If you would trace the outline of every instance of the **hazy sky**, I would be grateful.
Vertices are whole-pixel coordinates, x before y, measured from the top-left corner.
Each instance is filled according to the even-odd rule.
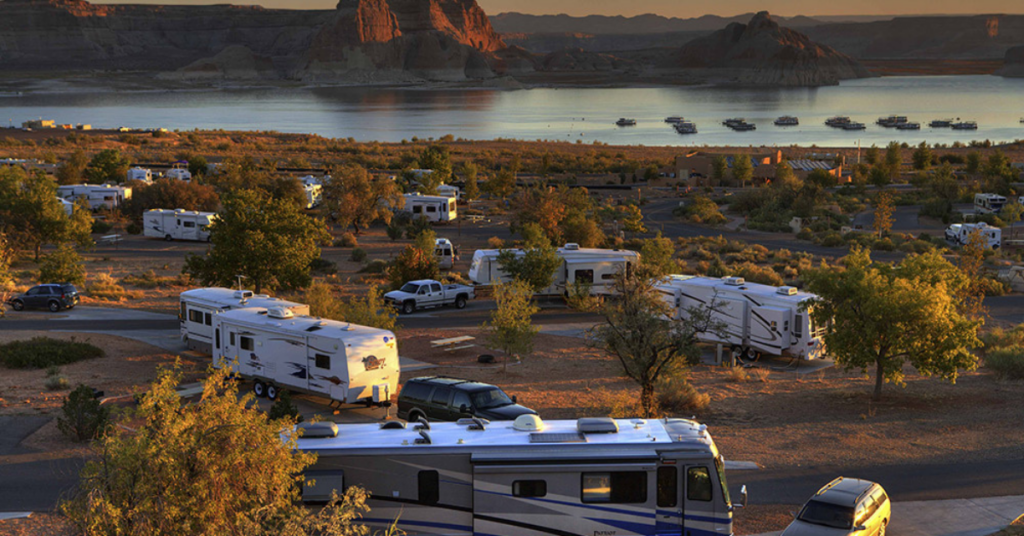
[[[547,14],[556,13],[567,13],[571,15],[601,14],[605,15],[655,13],[667,16],[692,17],[708,14],[731,15],[766,10],[782,15],[850,15],[865,14],[872,15],[940,13],[945,14],[968,13],[1024,13],[1024,3],[1020,0],[978,0],[966,2],[962,0],[862,0],[855,2],[828,0],[718,0],[714,1],[678,0],[478,0],[482,7],[490,14],[512,11]],[[226,3],[244,4],[260,4],[268,7],[300,9],[331,9],[337,5],[337,0],[233,0]],[[98,3],[212,4],[226,2],[222,0],[92,0]]]

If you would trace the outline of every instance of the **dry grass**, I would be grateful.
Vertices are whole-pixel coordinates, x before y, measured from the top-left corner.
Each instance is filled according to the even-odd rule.
[[[750,377],[747,371],[743,367],[739,366],[728,367],[728,378],[730,382],[740,383],[749,381]]]
[[[770,383],[771,372],[768,368],[752,368],[749,374],[753,380],[763,383]]]

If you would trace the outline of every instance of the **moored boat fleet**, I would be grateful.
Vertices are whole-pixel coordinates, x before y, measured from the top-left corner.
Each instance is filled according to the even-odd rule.
[[[922,129],[922,123],[912,121],[906,116],[893,115],[885,117],[881,117],[874,123],[880,127],[904,131],[917,131]],[[978,124],[974,121],[963,121],[959,119],[936,119],[927,124],[930,129],[978,130]],[[862,131],[868,128],[867,124],[853,120],[850,116],[835,116],[825,120],[825,125],[836,129],[850,131]],[[697,125],[681,116],[669,116],[663,121],[671,126],[680,134],[694,134],[698,133]],[[753,131],[757,129],[757,125],[742,118],[730,118],[723,121],[722,125],[738,132]],[[779,117],[772,122],[776,127],[792,127],[801,125],[798,117],[788,115]],[[615,124],[620,127],[632,127],[637,125],[637,120],[630,118],[620,118]],[[1024,125],[1024,117],[1020,121]]]

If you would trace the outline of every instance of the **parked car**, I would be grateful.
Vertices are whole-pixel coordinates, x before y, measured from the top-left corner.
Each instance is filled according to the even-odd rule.
[[[891,517],[891,504],[886,492],[879,484],[865,480],[839,477],[820,489],[803,507],[794,520],[781,536],[884,536]]]
[[[43,308],[55,312],[75,307],[79,302],[79,295],[76,287],[70,284],[42,284],[29,289],[26,293],[9,299],[8,302],[15,311],[20,311],[26,308]]]
[[[396,308],[405,314],[410,314],[422,308],[452,305],[459,309],[464,308],[469,300],[476,296],[473,287],[455,284],[443,285],[439,282],[434,280],[419,280],[406,283],[399,290],[385,293],[385,302]]]
[[[493,421],[512,420],[523,414],[537,414],[532,409],[519,405],[515,396],[510,397],[498,387],[483,383],[447,377],[422,377],[408,380],[401,389],[398,399],[398,417],[410,421],[414,421],[421,417],[434,421],[456,421],[461,418],[478,417]]]

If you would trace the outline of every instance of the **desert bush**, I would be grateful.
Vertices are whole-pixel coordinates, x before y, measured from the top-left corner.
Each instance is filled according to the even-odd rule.
[[[692,198],[691,202],[682,208],[682,215],[686,217],[693,223],[702,223],[712,225],[721,224],[728,221],[726,217],[721,213],[717,203],[705,196],[697,195]]]
[[[658,402],[662,410],[668,414],[679,413],[700,414],[710,406],[710,395],[698,391],[687,381],[678,378],[660,382],[657,391]]]
[[[99,274],[88,288],[89,295],[92,297],[109,301],[121,301],[127,297],[136,298],[138,293],[133,294],[128,292],[112,277],[108,274]]]
[[[501,249],[505,247],[505,241],[499,237],[493,236],[495,237],[491,237],[487,240],[488,248],[491,249]]]
[[[885,237],[874,241],[871,249],[878,251],[893,251],[896,249],[895,245],[889,237]]]
[[[633,389],[611,391],[603,387],[596,389],[588,396],[581,397],[577,404],[577,417],[605,416],[615,418],[630,418],[640,414],[639,399],[639,393]]]
[[[104,221],[100,220],[94,220],[92,224],[92,228],[91,230],[92,234],[105,234],[109,232],[113,229],[113,225]]]
[[[129,274],[121,278],[120,283],[142,289],[150,289],[176,287],[187,286],[190,282],[188,275],[180,274],[173,276],[160,276],[153,270],[149,270],[140,275]]]
[[[769,383],[771,371],[766,368],[755,368],[750,371],[750,375],[752,379],[758,381],[762,383]]]
[[[1004,379],[1017,380],[1024,380],[1024,346],[1018,345],[1012,345],[987,351],[984,360],[985,367],[993,371],[997,377]]]
[[[295,422],[301,422],[304,420],[297,407],[294,403],[291,397],[290,391],[286,390],[282,390],[277,400],[271,407],[268,413],[268,419],[275,420],[285,418]]]
[[[310,268],[313,273],[323,275],[329,275],[337,273],[337,266],[334,262],[326,260],[321,257],[313,260],[310,265]]]
[[[840,247],[846,245],[846,242],[841,234],[837,232],[831,231],[833,232],[828,232],[821,238],[820,245],[824,247]]]
[[[133,222],[128,224],[125,229],[128,234],[133,235],[138,235],[142,234],[143,230],[144,230],[141,224]]]
[[[1019,346],[1024,347],[1024,323],[1008,330],[998,327],[981,336],[984,346],[986,350],[1012,346]]]
[[[88,359],[99,358],[105,356],[103,350],[91,344],[73,341],[66,341],[42,337],[37,337],[26,341],[14,341],[0,346],[0,363],[9,368],[22,369],[42,369],[54,366],[65,365]]]
[[[359,273],[372,274],[384,274],[387,270],[389,264],[385,261],[380,259],[376,259],[366,264],[361,270],[360,268]]]
[[[354,234],[350,232],[343,233],[336,241],[334,246],[339,247],[353,248],[358,246],[358,242],[357,238]]]
[[[61,374],[61,369],[57,366],[51,366],[47,368],[47,378],[45,384],[46,389],[51,391],[66,390],[69,385],[68,379]]]
[[[355,247],[352,251],[350,257],[352,261],[361,263],[365,261],[368,256],[366,252],[363,248]]]
[[[95,397],[92,389],[84,385],[80,385],[66,397],[57,420],[58,428],[62,433],[74,440],[81,442],[91,441],[103,435],[109,421],[109,410],[100,403]]]
[[[601,307],[604,301],[598,296],[591,295],[592,286],[584,281],[576,280],[568,290],[566,301],[568,307],[574,310],[582,312],[597,312]]]
[[[777,286],[781,286],[786,283],[781,276],[769,267],[765,266],[761,266],[748,262],[731,266],[731,273],[736,276],[743,277],[746,281],[768,285]]]
[[[749,381],[750,377],[749,373],[743,367],[739,366],[734,366],[729,368],[727,378],[730,382],[740,383]]]
[[[405,231],[405,225],[400,225],[394,221],[386,227],[386,233],[390,240],[395,241],[401,238]]]

